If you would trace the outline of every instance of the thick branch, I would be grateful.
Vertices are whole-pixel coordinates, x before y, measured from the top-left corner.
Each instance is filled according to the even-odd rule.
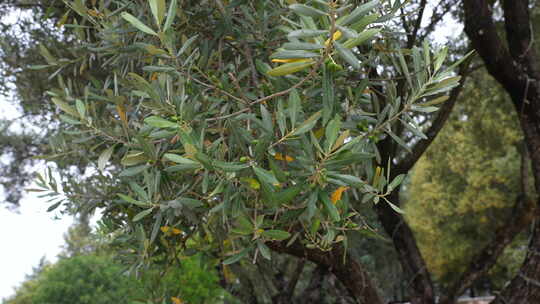
[[[513,211],[504,224],[500,226],[491,242],[484,247],[479,253],[474,256],[471,262],[466,270],[449,290],[446,296],[440,302],[440,304],[453,304],[457,298],[478,279],[486,274],[495,263],[504,250],[521,231],[531,223],[534,218],[534,203],[528,201],[526,195],[521,195],[517,198]]]
[[[477,0],[475,1],[463,1],[465,16],[465,30],[472,44],[484,61],[489,72],[511,94],[514,101],[519,100],[521,96],[515,94],[519,91],[522,96],[525,86],[525,78],[517,76],[523,73],[517,66],[510,53],[497,33],[497,29],[492,19],[492,12],[487,0]]]
[[[528,247],[528,251],[524,262],[519,272],[497,297],[492,303],[493,304],[536,303],[540,296],[540,287],[538,284],[538,273],[540,273],[540,251],[538,251],[539,246],[540,226],[540,222],[536,221],[531,238],[531,242]],[[537,212],[533,215],[538,219],[540,209],[537,207]]]
[[[505,21],[506,36],[508,43],[510,53],[514,60],[524,64],[527,71],[538,71],[538,68],[532,60],[535,56],[529,56],[535,52],[535,49],[532,44],[531,22],[530,18],[528,0],[503,0],[503,6]]]
[[[421,254],[412,231],[401,214],[396,213],[388,204],[380,203],[375,206],[379,220],[382,224],[386,232],[391,238],[400,261],[411,288],[410,295],[412,304],[430,304],[435,303],[434,291],[431,277],[424,260]],[[389,199],[392,203],[399,205],[399,193],[396,189],[390,196]]]
[[[287,285],[287,287],[285,291],[285,293],[288,299],[292,299],[293,295],[294,295],[294,291],[301,275],[303,271],[305,263],[305,259],[300,259],[300,260],[296,266]]]
[[[324,266],[317,265],[311,273],[310,277],[310,281],[307,287],[302,294],[298,302],[303,304],[320,303],[321,301],[321,295],[323,280],[324,276],[327,274],[327,270]]]
[[[350,255],[345,255],[345,250],[341,247],[337,247],[329,251],[324,251],[317,249],[311,249],[304,247],[298,240],[289,246],[286,246],[286,242],[280,242],[274,241],[267,244],[273,250],[282,253],[286,253],[301,258],[305,258],[321,266],[325,267],[335,275],[347,289],[350,294],[355,298],[358,303],[367,304],[384,304],[378,293],[367,272],[365,272],[359,263],[352,259]]]
[[[484,61],[489,72],[505,89],[511,97],[520,118],[521,125],[525,135],[532,163],[536,189],[540,192],[540,73],[537,72],[539,59],[533,51],[525,51],[529,33],[522,28],[526,25],[513,25],[509,24],[523,22],[529,25],[529,20],[517,20],[520,16],[527,17],[528,13],[522,11],[526,9],[521,2],[528,2],[521,0],[515,2],[506,0],[504,5],[507,28],[512,31],[507,36],[514,34],[523,37],[508,38],[512,41],[516,40],[517,46],[512,46],[514,56],[523,56],[528,57],[516,62],[508,49],[504,47],[492,19],[492,15],[487,0],[479,0],[475,1],[464,1],[465,19],[465,30],[473,45]],[[519,63],[526,61],[527,65]]]
[[[532,50],[527,50],[530,39],[530,33],[524,27],[529,25],[527,1],[518,0],[512,1],[504,1],[507,36],[511,45],[509,50],[502,46],[492,19],[487,0],[479,0],[475,1],[464,1],[465,17],[465,29],[474,46],[482,57],[490,74],[504,87],[511,97],[518,113],[527,144],[535,178],[535,187],[538,193],[540,189],[540,87],[537,67],[539,60]],[[539,281],[540,267],[540,224],[538,211],[534,215],[536,222],[528,249],[528,253],[519,273],[497,298],[493,303],[535,303],[540,297],[540,287],[533,283]],[[526,24],[510,24],[514,22]]]

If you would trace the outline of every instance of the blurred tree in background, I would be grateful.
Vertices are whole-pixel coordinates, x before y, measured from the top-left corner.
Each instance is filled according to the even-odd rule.
[[[66,235],[66,245],[57,262],[52,264],[43,260],[16,290],[15,294],[1,303],[7,304],[62,303],[84,303],[88,304],[109,303],[171,303],[172,298],[181,299],[186,303],[205,303],[219,304],[228,299],[228,303],[236,303],[218,284],[219,278],[211,263],[204,263],[198,255],[178,261],[177,265],[169,265],[166,270],[158,266],[148,270],[139,278],[125,274],[125,266],[113,257],[114,253],[99,233],[92,232],[87,223],[79,220],[69,231]]]
[[[517,118],[501,89],[484,72],[478,71],[468,82],[463,96],[444,129],[417,164],[411,175],[411,179],[408,189],[407,218],[415,232],[426,261],[436,277],[445,285],[453,283],[471,258],[494,237],[496,225],[501,225],[511,212],[515,202],[524,191],[522,182],[524,177],[527,189],[532,189],[531,179],[522,176],[522,170],[529,170],[528,160]],[[503,256],[499,261],[499,277],[495,278],[498,289],[510,278],[522,261],[524,254],[520,247],[526,245],[522,239],[513,246],[513,251]],[[502,105],[494,108],[493,103]],[[504,274],[501,268],[508,268]]]
[[[32,278],[28,280],[18,289],[15,296],[3,303],[10,304],[35,303],[84,303],[88,304],[101,303],[128,303],[142,296],[140,283],[121,274],[122,267],[114,263],[109,257],[89,255],[83,255],[60,260],[56,263],[47,266]]]

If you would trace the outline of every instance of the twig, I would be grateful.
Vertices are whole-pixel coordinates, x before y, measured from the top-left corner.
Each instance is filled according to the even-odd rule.
[[[285,95],[304,84],[304,83],[310,79],[318,72],[318,68],[323,64],[332,47],[332,43],[328,43],[321,57],[315,64],[309,74],[300,81],[291,87],[285,90],[263,97],[249,103],[248,107],[226,115],[210,118],[206,119],[207,122],[230,118],[245,112],[249,111],[251,106],[270,100],[277,97]],[[331,41],[336,30],[335,21],[335,16],[331,15],[331,28],[329,36]]]

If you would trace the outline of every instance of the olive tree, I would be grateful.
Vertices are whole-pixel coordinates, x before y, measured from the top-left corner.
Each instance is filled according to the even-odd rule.
[[[294,1],[191,1],[139,0],[89,1],[64,1],[70,8],[60,22],[77,42],[66,57],[57,58],[56,51],[41,47],[45,63],[34,68],[51,70],[58,84],[47,93],[62,113],[58,116],[68,127],[62,131],[74,142],[64,153],[83,153],[95,162],[95,169],[85,177],[93,182],[83,188],[73,182],[58,183],[50,172],[37,178],[38,190],[51,198],[52,208],[104,208],[104,220],[121,240],[128,243],[138,240],[135,252],[130,252],[134,271],[156,260],[157,255],[168,263],[198,251],[222,258],[223,271],[240,260],[271,259],[272,251],[301,257],[329,269],[357,301],[364,303],[383,303],[368,274],[357,260],[347,254],[350,236],[368,228],[359,209],[366,204],[388,205],[397,219],[403,211],[388,198],[405,176],[392,174],[393,160],[381,157],[380,143],[391,141],[406,151],[411,149],[411,138],[427,139],[420,125],[450,97],[444,94],[459,84],[460,77],[452,71],[461,60],[448,67],[443,64],[447,56],[447,48],[432,49],[426,40],[420,47],[400,48],[401,34],[391,24],[406,1],[371,1],[357,5],[356,1],[334,1],[314,0],[301,4]]]

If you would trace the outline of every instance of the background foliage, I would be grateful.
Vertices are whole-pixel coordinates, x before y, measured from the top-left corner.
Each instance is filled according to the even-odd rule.
[[[514,203],[523,192],[521,171],[522,167],[523,139],[516,117],[501,90],[485,73],[477,72],[469,82],[463,98],[454,111],[452,116],[441,133],[417,164],[411,175],[411,180],[408,189],[407,218],[415,232],[427,262],[434,274],[444,282],[453,282],[466,264],[494,235],[498,227],[494,227],[494,223],[503,223],[513,207]],[[503,272],[496,280],[499,285],[508,280],[522,261],[523,253],[520,248],[524,243],[523,239],[514,245],[510,252],[499,260]],[[527,188],[531,189],[530,180],[526,180]]]

